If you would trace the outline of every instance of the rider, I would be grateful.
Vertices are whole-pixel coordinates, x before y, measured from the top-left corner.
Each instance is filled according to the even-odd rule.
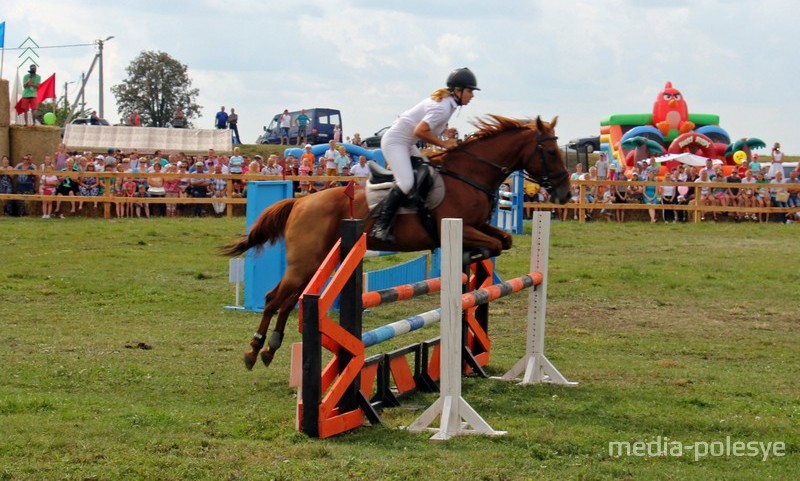
[[[395,176],[396,184],[385,199],[383,209],[371,231],[373,237],[383,242],[393,242],[394,238],[390,231],[393,219],[403,200],[413,187],[414,176],[410,158],[421,155],[415,144],[420,140],[447,149],[455,147],[458,142],[453,138],[442,140],[441,136],[451,116],[458,107],[468,104],[474,95],[474,91],[478,90],[476,76],[467,68],[460,68],[452,71],[447,78],[446,87],[434,91],[431,95],[400,115],[382,138],[381,143],[382,152]]]

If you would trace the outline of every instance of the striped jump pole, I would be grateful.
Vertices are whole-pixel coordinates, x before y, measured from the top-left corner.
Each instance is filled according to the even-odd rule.
[[[441,319],[441,309],[438,308],[418,315],[412,316],[371,330],[362,334],[362,341],[366,348],[413,331],[438,323]],[[502,283],[475,290],[462,295],[462,303],[464,310],[478,305],[482,305],[533,286],[541,284],[543,277],[538,271],[508,280]]]
[[[441,278],[432,278],[409,284],[397,286],[375,291],[366,292],[362,294],[362,307],[366,309],[376,307],[380,305],[406,300],[420,296],[439,292],[441,288]],[[462,275],[462,283],[466,281],[466,275]]]

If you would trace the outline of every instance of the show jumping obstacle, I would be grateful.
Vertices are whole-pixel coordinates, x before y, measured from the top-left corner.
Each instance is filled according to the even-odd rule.
[[[441,374],[442,393],[447,412],[442,414],[442,433],[431,439],[446,439],[461,432],[461,416],[479,433],[496,434],[460,397],[460,374],[471,373],[486,376],[482,368],[488,364],[491,344],[488,335],[488,302],[530,287],[527,353],[502,379],[514,380],[524,369],[523,383],[548,382],[571,385],[543,355],[546,284],[545,278],[549,235],[549,217],[538,212],[534,221],[534,244],[531,257],[531,273],[493,286],[492,260],[486,259],[471,264],[468,275],[444,271],[444,266],[462,265],[462,254],[443,251],[442,266],[443,277],[378,291],[362,293],[362,259],[367,245],[361,221],[344,221],[342,235],[304,291],[300,303],[300,322],[303,335],[301,392],[298,396],[298,428],[310,436],[324,438],[362,426],[365,417],[373,424],[380,423],[379,408],[399,405],[397,398],[418,390],[434,391]],[[432,293],[441,291],[443,307],[362,333],[361,318],[362,309]],[[366,358],[365,348],[441,321],[442,337]],[[420,430],[431,422],[442,409],[432,407],[410,428]],[[338,294],[341,298],[339,324],[330,319],[327,314]],[[454,304],[459,304],[457,328],[445,321]],[[444,237],[441,245],[461,249],[461,238],[445,242]],[[322,368],[322,347],[332,353],[332,359]],[[454,284],[460,293],[464,286],[473,291],[456,295],[449,291]],[[463,323],[465,334],[454,334],[454,328],[460,331]],[[407,358],[413,354],[413,372]]]

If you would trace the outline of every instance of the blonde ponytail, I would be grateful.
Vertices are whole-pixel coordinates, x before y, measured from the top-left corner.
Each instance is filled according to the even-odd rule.
[[[447,88],[441,88],[431,93],[431,98],[436,101],[438,102],[447,97],[452,96],[452,92]]]

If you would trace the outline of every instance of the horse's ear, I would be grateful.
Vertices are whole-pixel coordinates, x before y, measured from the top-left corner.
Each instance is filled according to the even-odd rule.
[[[542,132],[545,128],[540,116],[537,116],[536,118],[536,122],[537,130],[540,132]]]
[[[551,122],[550,125],[551,129],[555,129],[558,120],[558,116],[555,116]]]

